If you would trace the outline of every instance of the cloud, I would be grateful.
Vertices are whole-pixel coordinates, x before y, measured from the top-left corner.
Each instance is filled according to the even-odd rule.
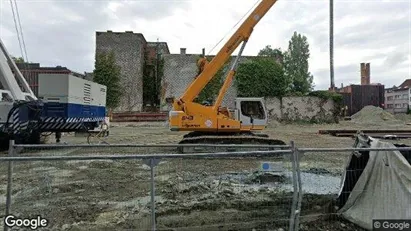
[[[408,61],[408,56],[409,54],[405,51],[396,51],[386,57],[384,64],[385,67],[388,68],[395,68],[404,64],[404,62]]]
[[[180,0],[118,1],[64,1],[56,0],[52,1],[18,1],[19,8],[29,60],[44,65],[61,65],[80,72],[92,71],[94,64],[95,32],[108,30],[119,31],[130,30],[143,33],[147,41],[166,41],[172,53],[178,53],[181,46],[187,48],[187,53],[201,53],[201,49],[206,47],[206,54],[226,35],[222,41],[210,54],[215,54],[224,44],[237,27],[232,28],[257,1],[243,0],[196,0],[186,1]],[[411,0],[375,0],[371,1],[355,0],[335,0],[334,5],[334,51],[335,81],[337,86],[360,82],[359,66],[361,62],[371,62],[371,82],[380,82],[388,85],[399,84],[406,78],[411,78]],[[285,50],[294,30],[306,36],[310,45],[310,70],[313,74],[316,88],[328,89],[329,85],[329,0],[279,0],[255,28],[243,55],[256,55],[258,51],[267,45]],[[20,51],[16,35],[9,1],[0,1],[0,37],[14,56],[20,56]]]
[[[146,20],[154,21],[159,20],[173,14],[173,10],[188,4],[184,2],[175,2],[175,4],[162,4],[158,1],[61,1],[33,1],[21,2],[17,2],[27,50],[29,61],[41,63],[42,66],[53,66],[60,65],[79,72],[92,71],[94,64],[95,38],[95,32],[101,30],[111,30],[122,29],[119,31],[132,30],[137,21]],[[15,56],[21,56],[19,45],[14,27],[14,23],[11,8],[8,1],[1,1],[0,12],[0,35],[8,50]]]

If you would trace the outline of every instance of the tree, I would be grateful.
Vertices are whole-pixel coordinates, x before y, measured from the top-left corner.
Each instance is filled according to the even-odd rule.
[[[295,31],[289,43],[288,49],[285,54],[284,59],[284,66],[285,76],[292,80],[291,89],[292,93],[298,93],[305,94],[313,90],[313,76],[309,71],[309,67],[308,60],[310,56],[309,45],[306,37],[296,32]]]
[[[265,57],[270,57],[274,58],[281,64],[283,64],[284,55],[280,48],[272,49],[270,45],[267,45],[266,47],[259,51],[258,56]]]
[[[96,54],[95,64],[95,68],[93,72],[93,80],[97,83],[107,86],[107,94],[106,107],[111,110],[116,108],[119,105],[122,94],[122,89],[120,83],[120,79],[121,75],[120,68],[115,62],[115,57],[113,52],[106,53],[102,52]]]
[[[239,65],[236,76],[236,81],[239,97],[282,97],[287,93],[289,84],[290,84],[289,80],[285,78],[283,69],[281,65],[277,63],[275,59],[263,57],[261,57],[254,60],[243,63]]]
[[[228,70],[229,64],[230,64],[232,59],[231,60],[231,56],[226,63],[223,66],[214,76],[212,80],[208,83],[195,100],[195,102],[202,104],[204,101],[208,101],[211,103],[213,103],[217,96],[222,86],[226,76],[228,74]]]
[[[13,61],[16,63],[23,63],[26,61],[21,57],[19,57],[15,58],[17,57],[12,57]]]

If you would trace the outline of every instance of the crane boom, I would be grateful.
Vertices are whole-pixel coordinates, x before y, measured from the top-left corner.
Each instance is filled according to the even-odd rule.
[[[253,29],[257,24],[277,1],[278,0],[262,0],[259,4],[254,10],[231,37],[217,54],[211,61],[211,62],[205,65],[204,70],[200,74],[189,86],[174,106],[178,108],[175,109],[184,109],[179,106],[187,102],[192,102],[195,98],[213,78],[218,71],[228,60],[232,54],[242,42],[246,42],[249,38],[253,31]]]
[[[4,89],[10,92],[14,100],[19,100],[23,101],[28,100],[37,100],[37,98],[34,94],[26,80],[7,51],[3,43],[0,38],[0,81]],[[23,89],[20,88],[19,83],[21,84]],[[15,75],[11,72],[14,71]]]

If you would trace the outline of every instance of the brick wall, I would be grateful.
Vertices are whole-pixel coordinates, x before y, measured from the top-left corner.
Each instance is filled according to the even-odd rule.
[[[167,98],[176,98],[182,95],[184,91],[194,78],[197,74],[197,68],[196,61],[199,55],[192,55],[188,54],[184,55],[176,54],[163,55],[164,61],[164,75],[162,81],[160,103],[162,111],[169,111],[171,108],[171,104],[166,102]]]
[[[144,57],[144,53],[146,45],[146,40],[142,34],[130,32],[114,32],[109,31],[105,32],[96,32],[96,53],[114,51],[116,62],[121,68],[121,84],[123,88],[123,95],[120,101],[120,106],[114,112],[131,111],[141,111],[143,104],[143,77]]]

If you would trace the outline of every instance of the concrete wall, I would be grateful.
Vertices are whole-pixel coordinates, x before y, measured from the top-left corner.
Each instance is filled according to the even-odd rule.
[[[146,40],[142,34],[127,32],[96,32],[96,53],[114,51],[116,62],[121,68],[121,84],[123,88],[123,95],[120,101],[120,106],[114,112],[129,111],[141,111],[143,104],[143,78],[144,56],[144,52],[146,44]]]
[[[329,122],[335,122],[334,107],[334,101],[330,100],[324,100],[317,97],[307,96],[302,97],[283,97],[282,101],[278,98],[266,98],[265,101],[270,120],[287,121],[306,121]]]

